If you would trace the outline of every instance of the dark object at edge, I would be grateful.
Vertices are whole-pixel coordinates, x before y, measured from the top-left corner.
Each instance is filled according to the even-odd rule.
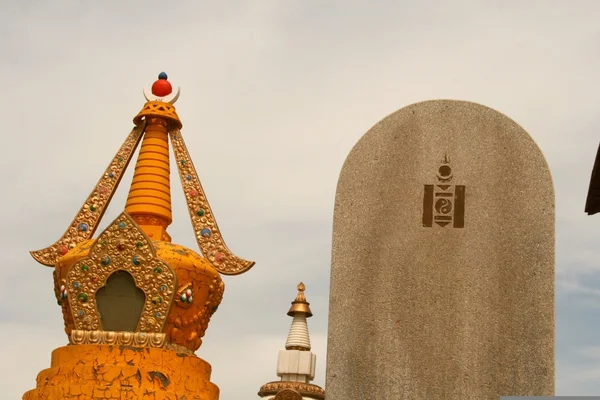
[[[588,215],[592,215],[600,212],[600,146],[599,146],[594,165],[591,176],[590,184],[586,202],[585,211]]]

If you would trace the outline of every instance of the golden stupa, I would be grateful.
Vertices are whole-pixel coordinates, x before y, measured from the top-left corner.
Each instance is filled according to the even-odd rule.
[[[224,285],[219,274],[234,275],[247,271],[255,263],[237,258],[225,245],[180,132],[182,125],[173,105],[179,96],[179,89],[173,91],[165,73],[161,73],[151,89],[143,91],[147,101],[133,121],[135,126],[62,237],[50,247],[31,253],[38,262],[54,268],[55,296],[62,309],[69,345],[53,350],[50,367],[38,374],[36,388],[24,394],[24,400],[92,399],[215,400],[219,399],[219,388],[210,381],[211,365],[194,354],[201,344],[210,319],[222,300]],[[172,243],[166,228],[172,223],[170,184],[169,138],[172,146],[197,242],[204,257],[185,247]],[[96,239],[92,237],[140,141],[141,147],[125,209]]]

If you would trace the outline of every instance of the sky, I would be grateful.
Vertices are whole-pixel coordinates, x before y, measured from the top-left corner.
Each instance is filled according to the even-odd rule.
[[[0,0],[0,93],[1,138],[0,255],[0,384],[5,399],[16,399],[35,386],[35,375],[50,364],[50,351],[67,343],[60,310],[53,295],[52,269],[37,264],[27,252],[48,246],[60,237],[133,126],[131,121],[144,104],[142,89],[151,85],[162,70],[182,92],[176,108],[184,126],[182,132],[227,245],[237,256],[257,261],[254,268],[242,276],[224,277],[226,288],[223,302],[212,319],[198,355],[213,365],[212,381],[220,387],[222,400],[254,399],[261,385],[276,379],[277,352],[284,347],[291,320],[286,314],[302,280],[314,315],[308,322],[317,363],[316,383],[324,387],[332,225],[335,188],[344,159],[361,136],[382,118],[407,105],[436,98],[474,101],[503,112],[526,129],[543,151],[552,172],[556,194],[556,388],[559,395],[600,395],[600,216],[586,216],[584,208],[590,175],[600,136],[600,24],[600,2],[594,0],[412,1],[265,0],[257,1],[78,1]],[[169,230],[175,243],[197,250],[180,185],[172,173],[174,221]],[[98,233],[123,210],[133,168],[132,164],[109,208]]]

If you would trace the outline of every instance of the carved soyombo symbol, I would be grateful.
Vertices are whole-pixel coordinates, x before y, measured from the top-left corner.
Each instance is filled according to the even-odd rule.
[[[434,223],[439,226],[444,227],[450,224],[455,228],[464,228],[465,204],[465,185],[454,185],[450,183],[453,178],[453,174],[449,159],[446,155],[437,173],[438,184],[424,185],[423,214],[423,227],[432,227]]]
[[[152,242],[135,222],[124,212],[103,232],[93,244],[88,257],[77,262],[70,267],[66,279],[66,287],[70,296],[69,303],[75,323],[76,329],[90,331],[105,330],[101,322],[102,317],[99,312],[96,295],[98,291],[105,286],[110,276],[123,271],[131,275],[136,287],[142,290],[145,295],[144,305],[135,331],[161,333],[174,297],[177,285],[177,278],[172,268],[157,257]]]

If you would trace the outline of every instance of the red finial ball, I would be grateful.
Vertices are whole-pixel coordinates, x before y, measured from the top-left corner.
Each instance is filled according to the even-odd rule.
[[[172,93],[172,88],[171,84],[167,81],[167,74],[162,71],[159,75],[159,79],[153,84],[151,90],[153,95],[158,97],[162,97],[167,96]]]

